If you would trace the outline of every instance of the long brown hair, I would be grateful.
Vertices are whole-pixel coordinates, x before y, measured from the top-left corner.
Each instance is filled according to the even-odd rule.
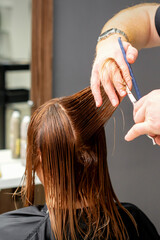
[[[26,205],[34,204],[34,179],[37,166],[41,163],[44,179],[44,186],[46,202],[49,212],[51,224],[55,238],[59,240],[66,239],[76,239],[79,233],[83,239],[108,239],[114,237],[117,239],[127,239],[127,232],[117,208],[117,204],[123,209],[115,194],[110,180],[107,163],[107,153],[104,126],[115,110],[102,88],[103,104],[100,108],[96,108],[90,88],[89,87],[71,96],[54,99],[47,102],[36,110],[32,116],[28,131],[28,139],[27,152],[26,169],[25,173],[26,177],[26,183],[24,190]],[[133,222],[135,220],[130,216]]]

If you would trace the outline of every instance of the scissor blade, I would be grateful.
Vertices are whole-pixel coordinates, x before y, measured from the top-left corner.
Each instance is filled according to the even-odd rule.
[[[134,104],[137,102],[137,101],[132,93],[129,89],[127,85],[126,86],[126,91],[129,98],[133,105]]]

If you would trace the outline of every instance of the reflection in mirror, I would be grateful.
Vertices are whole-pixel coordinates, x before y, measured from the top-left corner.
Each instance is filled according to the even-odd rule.
[[[0,149],[7,148],[7,149],[14,148],[16,155],[13,154],[14,157],[20,157],[20,126],[25,115],[26,116],[30,116],[30,107],[28,103],[31,83],[30,80],[30,72],[29,68],[31,55],[31,0],[0,0],[0,68],[0,136]],[[16,115],[15,110],[17,113]]]

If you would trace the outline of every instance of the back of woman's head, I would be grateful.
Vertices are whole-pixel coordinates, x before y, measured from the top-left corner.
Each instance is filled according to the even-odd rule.
[[[95,106],[93,97],[90,88],[86,88],[78,93],[68,97],[50,100],[35,111],[31,119],[28,131],[27,160],[26,165],[26,180],[25,193],[26,205],[34,203],[34,178],[36,170],[40,166],[43,174],[45,195],[47,206],[49,211],[52,229],[56,239],[67,239],[70,235],[72,239],[76,239],[77,234],[81,235],[83,239],[102,238],[107,238],[112,235],[119,239],[125,239],[126,233],[123,223],[117,209],[116,203],[122,207],[117,198],[114,192],[110,181],[107,164],[107,156],[105,134],[103,125],[111,116],[115,109],[113,108],[102,88],[103,98],[103,105],[98,110]]]

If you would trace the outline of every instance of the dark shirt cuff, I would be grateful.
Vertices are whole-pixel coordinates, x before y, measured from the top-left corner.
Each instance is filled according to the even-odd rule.
[[[155,15],[155,26],[158,34],[160,37],[160,7],[158,7]]]

